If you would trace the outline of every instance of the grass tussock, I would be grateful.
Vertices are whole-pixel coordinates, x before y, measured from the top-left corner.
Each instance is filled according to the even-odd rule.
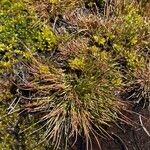
[[[64,74],[63,70],[54,68],[53,64],[43,63],[35,59],[30,62],[23,62],[17,65],[21,67],[21,70],[17,70],[17,75],[14,71],[17,80],[11,82],[16,86],[18,93],[20,96],[20,101],[22,109],[30,114],[33,114],[41,116],[38,120],[38,122],[43,124],[40,129],[45,129],[45,132],[41,139],[42,140],[48,139],[53,142],[54,149],[59,147],[64,143],[64,139],[66,144],[64,146],[67,148],[69,144],[74,145],[78,139],[78,136],[81,135],[85,137],[87,145],[91,144],[90,149],[92,144],[91,134],[95,138],[98,143],[99,134],[107,136],[108,133],[101,126],[102,124],[109,127],[109,123],[115,121],[119,116],[116,114],[119,113],[120,109],[123,105],[118,103],[115,94],[121,83],[121,80],[117,71],[112,66],[105,63],[109,60],[104,60],[94,58],[91,53],[85,60],[81,60],[81,58],[75,58],[69,62],[70,66],[71,66],[70,71],[66,74]],[[80,75],[76,73],[77,69],[81,69]]]

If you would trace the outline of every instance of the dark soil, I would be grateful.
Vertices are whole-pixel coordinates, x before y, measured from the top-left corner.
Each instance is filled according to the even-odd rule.
[[[116,127],[116,131],[114,133],[115,136],[113,136],[114,139],[103,140],[102,145],[102,150],[150,150],[150,138],[144,130],[140,123],[138,115],[133,115],[133,119],[137,124],[137,126],[135,127],[133,127],[125,125],[122,126],[122,129],[118,129],[118,127]],[[141,114],[146,117],[144,118],[143,116],[142,119],[143,124],[147,131],[150,131],[150,121],[149,116],[150,118],[150,112],[147,111],[149,110],[144,110],[139,114]],[[114,128],[113,129],[114,131]]]
[[[132,123],[132,125],[128,125],[125,123],[118,123],[116,126],[112,125],[112,127],[108,128],[107,131],[109,133],[110,137],[104,139],[100,139],[101,149],[102,150],[150,150],[150,112],[147,107],[143,109],[141,109],[138,113],[134,111],[133,111],[126,113],[126,115]],[[78,140],[77,148],[72,150],[86,150],[85,144],[82,138]],[[100,148],[97,143],[97,142],[92,139],[93,145],[92,150],[100,150]],[[133,106],[132,111],[135,107],[133,104],[132,108]]]

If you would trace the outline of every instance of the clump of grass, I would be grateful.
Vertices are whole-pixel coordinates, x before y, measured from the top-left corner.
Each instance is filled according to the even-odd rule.
[[[70,144],[72,145],[76,143],[79,135],[83,136],[85,138],[87,149],[92,149],[92,141],[91,137],[92,135],[99,145],[99,141],[98,139],[100,135],[108,136],[108,134],[102,126],[109,126],[109,123],[114,121],[120,117],[116,114],[119,114],[120,108],[124,105],[120,105],[117,101],[118,99],[115,93],[118,89],[121,84],[121,78],[117,70],[110,60],[109,61],[109,56],[105,57],[103,56],[106,54],[100,53],[98,51],[90,54],[86,53],[82,54],[82,57],[78,56],[70,60],[69,59],[70,71],[65,74],[62,69],[56,69],[52,63],[44,63],[40,60],[34,59],[30,62],[23,62],[17,65],[23,69],[19,70],[17,74],[14,72],[17,79],[16,82],[13,82],[16,86],[20,96],[21,108],[25,111],[30,114],[39,114],[38,123],[41,122],[44,124],[37,130],[43,129],[46,131],[41,138],[41,142],[48,140],[52,143],[54,149],[58,149],[62,144],[64,148],[68,148]],[[80,70],[80,75],[76,72]]]
[[[122,93],[124,93],[125,99],[127,99],[131,101],[135,104],[133,108],[133,110],[138,112],[145,108],[149,108],[150,96],[149,97],[150,87],[150,78],[149,65],[144,66],[146,67],[141,68],[137,68],[137,69],[134,73],[130,73],[130,79],[127,83],[124,90],[126,90]]]

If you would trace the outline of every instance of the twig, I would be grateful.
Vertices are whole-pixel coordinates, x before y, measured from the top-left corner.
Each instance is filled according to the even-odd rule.
[[[141,126],[148,136],[150,137],[150,134],[145,127],[142,120],[141,115],[139,115],[139,118]]]
[[[55,28],[56,24],[57,20],[58,20],[58,16],[57,16],[54,21],[53,27],[53,31],[55,31],[55,30],[56,26]]]
[[[113,133],[111,133],[113,138],[116,139],[117,143],[119,143],[121,147],[122,150],[128,150],[128,149],[123,140],[117,135]]]

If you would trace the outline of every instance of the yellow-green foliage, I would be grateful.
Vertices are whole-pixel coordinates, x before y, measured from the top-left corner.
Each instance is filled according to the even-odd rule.
[[[117,61],[121,56],[127,60],[127,64],[129,68],[130,69],[134,69],[137,67],[143,67],[144,63],[145,56],[143,51],[141,50],[147,49],[149,52],[149,45],[150,33],[149,35],[150,30],[149,26],[149,22],[145,20],[139,12],[137,8],[131,4],[129,5],[128,5],[124,11],[124,14],[122,14],[113,19],[112,18],[112,22],[106,22],[106,24],[101,26],[96,34],[93,35],[93,39],[97,46],[104,50],[112,52],[113,57],[116,57]]]
[[[27,2],[28,1],[6,0],[2,0],[0,3],[0,51],[1,55],[0,66],[2,68],[9,68],[15,63],[19,60],[23,58],[30,58],[34,52],[41,51],[49,51],[57,44],[58,40],[57,36],[53,33],[52,28],[48,26],[38,18],[34,9],[28,9],[30,8]]]
[[[82,58],[76,58],[78,57],[74,58],[74,59],[70,61],[70,67],[73,69],[81,69],[81,71],[84,67],[85,65],[85,61],[84,58],[80,57]]]
[[[0,79],[0,129],[1,127],[0,134],[0,149],[11,149],[13,146],[14,140],[11,136],[8,131],[9,131],[9,127],[11,127],[11,123],[13,123],[14,122],[16,118],[16,114],[11,115],[8,117],[6,116],[7,112],[6,110],[8,105],[14,97],[13,96],[10,92],[10,87],[5,79]]]
[[[14,146],[13,146],[15,141],[9,133],[9,126],[10,128],[14,125],[10,123],[14,123],[16,120],[16,115],[14,114],[10,116],[9,117],[5,116],[6,115],[7,111],[6,113],[6,108],[8,108],[0,103],[1,107],[0,105],[0,112],[1,116],[4,116],[6,117],[2,118],[0,118],[1,119],[3,120],[1,121],[0,122],[0,129],[1,127],[0,134],[0,149],[4,149],[8,150],[12,148],[14,148]]]

